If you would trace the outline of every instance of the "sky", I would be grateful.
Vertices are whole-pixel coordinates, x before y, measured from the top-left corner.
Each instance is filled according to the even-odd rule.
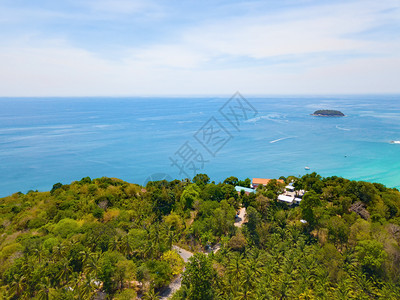
[[[58,0],[0,0],[0,97],[85,96],[175,96],[198,95],[232,95],[236,90],[246,95],[297,94],[361,94],[400,93],[400,0],[361,1],[295,0],[268,1],[212,0]]]

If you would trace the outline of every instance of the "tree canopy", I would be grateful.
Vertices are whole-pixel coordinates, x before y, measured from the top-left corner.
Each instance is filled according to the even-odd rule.
[[[193,179],[148,182],[145,187],[106,177],[94,179],[87,177],[69,184],[56,183],[50,192],[31,191],[26,194],[18,193],[0,199],[0,299],[92,299],[105,295],[110,299],[133,299],[137,296],[147,299],[157,299],[159,293],[178,276],[182,275],[182,286],[172,299],[396,299],[400,299],[400,192],[396,189],[387,188],[380,184],[349,180],[335,176],[324,178],[314,172],[301,177],[281,177],[284,183],[275,180],[248,195],[236,192],[234,185],[250,186],[250,180],[230,176],[221,183],[211,182],[207,174],[199,174]],[[289,206],[276,200],[278,196],[290,181],[297,190],[306,190],[300,205]],[[180,255],[172,248],[176,244],[195,254],[186,265]],[[235,226],[236,211],[243,206],[248,210],[242,226]],[[220,251],[204,255],[213,247]]]

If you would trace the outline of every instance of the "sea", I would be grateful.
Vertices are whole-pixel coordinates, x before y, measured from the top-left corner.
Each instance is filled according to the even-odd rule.
[[[129,182],[144,185],[150,180],[191,178],[198,173],[206,173],[212,181],[219,182],[232,175],[241,179],[257,177],[266,178],[277,178],[290,175],[299,176],[315,171],[322,176],[341,176],[350,179],[381,183],[389,187],[400,188],[400,144],[389,143],[400,139],[400,95],[302,96],[252,96],[236,93],[230,96],[202,97],[60,98],[0,98],[0,198],[18,192],[26,193],[31,190],[48,191],[56,183],[68,184],[84,177],[98,178],[103,176],[119,178]],[[346,117],[318,117],[310,115],[317,109],[333,109],[342,111]]]

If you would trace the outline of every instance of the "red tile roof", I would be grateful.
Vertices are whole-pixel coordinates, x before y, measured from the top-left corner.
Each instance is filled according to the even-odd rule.
[[[253,178],[252,182],[253,184],[262,185],[267,185],[272,179],[257,178]],[[280,183],[284,183],[284,181],[280,179],[277,179],[277,182]]]

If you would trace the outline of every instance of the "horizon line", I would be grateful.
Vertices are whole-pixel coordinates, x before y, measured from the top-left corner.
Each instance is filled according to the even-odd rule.
[[[239,93],[244,96],[249,97],[326,97],[349,96],[400,96],[400,92],[394,93],[384,93],[386,92],[378,93],[332,93],[296,94],[295,93],[291,94],[276,93],[266,94],[256,94],[248,93],[250,94],[243,93],[239,91],[236,91],[230,94],[171,94],[161,95],[157,94],[153,95],[68,95],[62,96],[58,95],[28,96],[0,96],[0,99],[42,99],[55,98],[59,99],[70,98],[180,98],[189,97],[193,98],[214,97],[232,97],[234,94]]]

